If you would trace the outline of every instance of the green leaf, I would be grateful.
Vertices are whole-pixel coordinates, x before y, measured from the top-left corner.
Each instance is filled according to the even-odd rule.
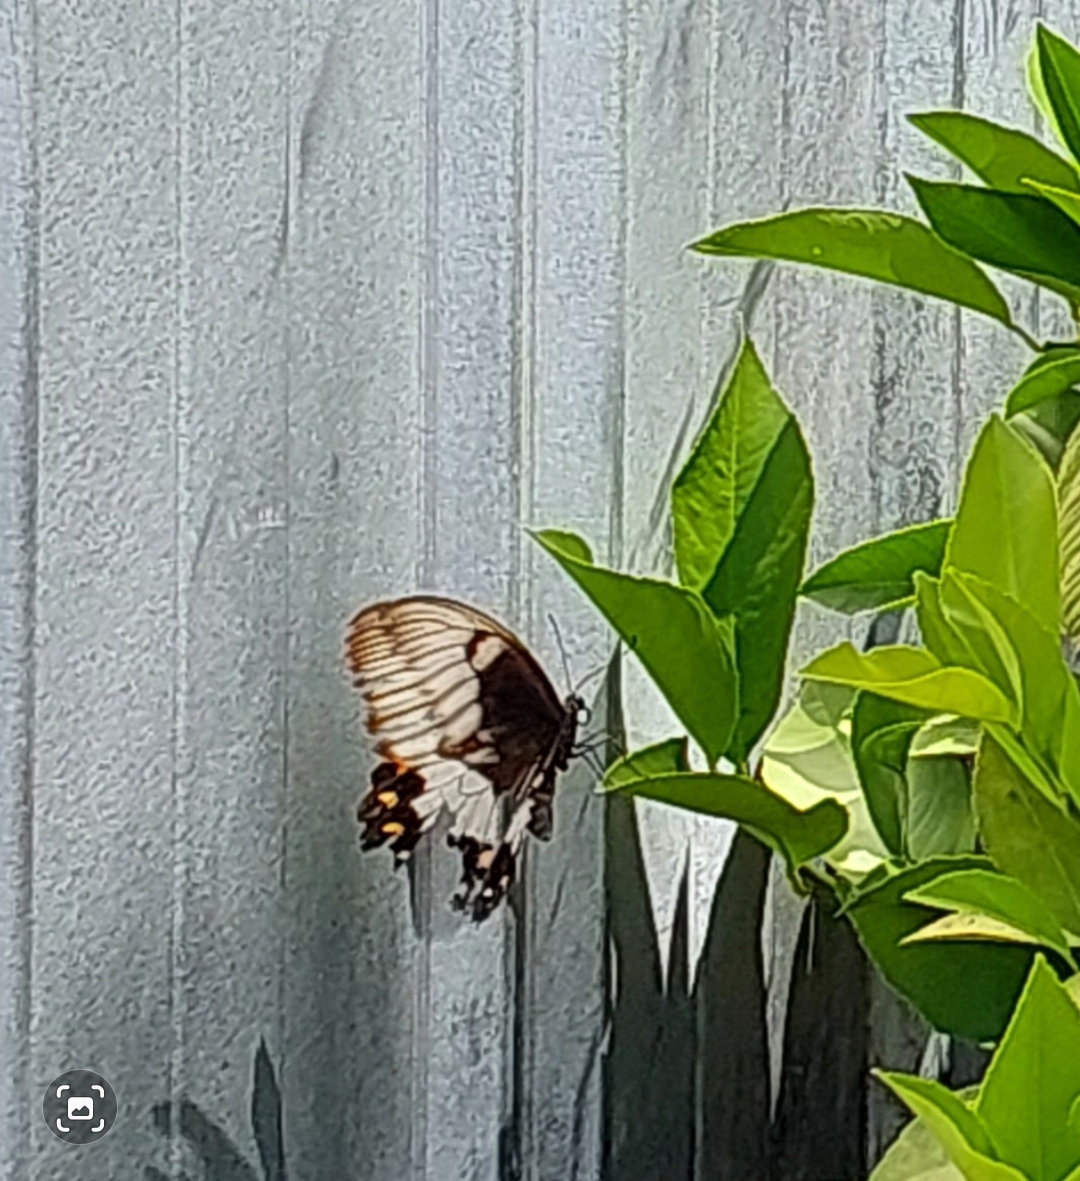
[[[1043,957],[1037,956],[1012,1020],[988,1068],[974,1109],[987,1129],[998,1157],[1037,1181],[1057,1181],[1080,1162],[1080,1144],[1069,1125],[1071,1108],[1080,1093],[1080,1013]]]
[[[1032,1181],[1015,1169],[995,1159],[983,1123],[967,1104],[937,1081],[898,1073],[875,1070],[874,1074],[889,1086],[908,1106],[934,1135],[967,1181]]]
[[[952,520],[941,520],[907,527],[848,549],[818,569],[801,587],[800,594],[826,607],[849,614],[861,611],[882,609],[910,597],[914,592],[914,571],[938,574],[952,525]]]
[[[1040,76],[1046,97],[1053,111],[1057,128],[1075,160],[1080,158],[1080,65],[1080,53],[1066,40],[1040,24],[1037,29],[1036,38]]]
[[[1013,599],[973,576],[958,573],[950,576],[950,582],[966,591],[971,601],[983,604],[986,612],[996,621],[1015,657],[1021,681],[1022,723],[1020,736],[1026,749],[1048,776],[1052,785],[1049,793],[1052,803],[1066,790],[1080,805],[1080,690],[1063,657],[1058,633],[1040,625],[1027,610]]]
[[[813,501],[813,483],[809,454],[796,421],[791,417],[781,431],[763,467],[757,484],[736,524],[734,534],[702,596],[715,615],[734,618],[736,658],[739,675],[739,714],[727,753],[734,763],[745,759],[773,717],[782,693],[788,641],[795,611],[799,583],[802,579]]]
[[[578,584],[638,658],[711,763],[715,763],[728,746],[738,712],[738,683],[735,669],[732,621],[717,619],[696,592],[659,580],[635,577],[593,565],[585,542],[566,533],[547,531],[532,535]]]
[[[1010,417],[1069,391],[1080,381],[1080,348],[1071,346],[1052,349],[1038,356],[1027,369],[1008,395],[1005,406],[1005,415]]]
[[[1080,817],[1063,802],[1061,808],[1050,802],[1020,771],[992,734],[985,734],[976,765],[973,783],[976,814],[983,843],[998,868],[1018,880],[1043,900],[1064,930],[1080,934]]]
[[[813,484],[809,456],[797,423],[772,387],[751,342],[746,341],[719,404],[671,490],[676,558],[682,584],[700,591],[716,616],[734,618],[740,713],[727,755],[735,762],[743,761],[775,713],[781,695],[786,652],[804,560],[813,501]]]
[[[959,509],[945,554],[945,565],[975,575],[1024,606],[1044,626],[1056,632],[1060,624],[1060,594],[1058,582],[1056,499],[1051,473],[1035,449],[995,414],[981,431],[965,474]]]
[[[934,712],[951,713],[982,720],[1016,722],[1015,709],[991,682],[978,673],[966,668],[946,667],[927,650],[902,646],[885,646],[862,654],[847,641],[817,656],[801,673],[802,677],[848,685]]]
[[[908,1123],[892,1143],[871,1174],[868,1181],[964,1181],[963,1175],[949,1159],[947,1153],[922,1120],[916,1118]],[[967,1103],[977,1092],[977,1086],[957,1093]]]
[[[970,868],[992,868],[986,857],[935,857],[913,867],[889,874],[859,890],[847,909],[863,945],[890,986],[907,999],[936,1028],[958,1037],[979,1041],[995,1039],[1003,1032],[1033,956],[1032,949],[1008,944],[946,942],[901,944],[905,938],[923,927],[932,914],[926,908],[903,900],[906,894],[942,874]]]
[[[632,794],[702,814],[733,820],[746,828],[758,839],[785,859],[791,870],[828,851],[844,836],[848,825],[847,811],[834,800],[825,800],[804,811],[798,810],[759,782],[744,776],[703,773],[666,774],[624,782],[619,788]]]
[[[1052,203],[1075,224],[1080,224],[1080,195],[1073,190],[1042,183],[1029,179],[1025,184],[1025,188]]]
[[[908,855],[917,860],[941,854],[954,854],[974,851],[975,829],[969,773],[962,760],[952,757],[924,757],[907,760],[908,812],[906,826],[906,842]]]
[[[693,244],[691,248],[703,254],[765,258],[814,265],[882,282],[946,300],[994,318],[1008,327],[1013,327],[1007,303],[987,275],[971,259],[949,248],[923,224],[910,218],[874,210],[808,208],[760,220],[730,225]]]
[[[1023,181],[1028,178],[1065,189],[1080,190],[1080,178],[1071,164],[1031,135],[961,111],[946,110],[907,116],[911,123],[941,145],[969,168],[989,187],[1003,191],[1024,192]]]
[[[915,735],[928,716],[927,711],[893,701],[868,692],[862,692],[857,697],[852,716],[851,744],[857,770],[870,815],[878,832],[889,851],[897,856],[906,856],[905,827],[908,806],[906,770],[909,748]]]
[[[605,789],[617,789],[636,781],[658,775],[686,772],[690,771],[687,739],[683,737],[665,740],[626,755],[619,759],[607,769],[603,780]]]
[[[968,869],[942,875],[906,894],[905,899],[922,905],[966,915],[986,915],[1025,932],[1038,942],[1059,953],[1066,962],[1072,962],[1072,956],[1059,922],[1044,901],[1015,878],[988,870]]]
[[[701,591],[712,577],[735,532],[736,524],[758,486],[767,459],[792,416],[773,388],[752,342],[746,339],[716,409],[697,440],[688,459],[672,486],[672,518],[676,564],[682,585]]]
[[[1080,227],[1052,204],[1038,196],[1005,192],[951,182],[934,182],[910,176],[906,176],[932,228],[948,245],[982,262],[1039,282],[1047,278],[1064,287],[1067,298],[1080,297]]]

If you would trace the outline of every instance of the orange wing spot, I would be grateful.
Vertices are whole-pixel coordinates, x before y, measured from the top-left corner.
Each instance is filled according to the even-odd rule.
[[[395,837],[402,835],[405,831],[405,826],[397,822],[386,822],[381,827],[381,831],[388,836]]]
[[[390,790],[377,793],[376,800],[388,809],[393,809],[398,805],[399,799],[397,792]]]

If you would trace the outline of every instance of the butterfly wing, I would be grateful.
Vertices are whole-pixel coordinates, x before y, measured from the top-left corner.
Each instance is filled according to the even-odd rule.
[[[566,767],[576,730],[576,713],[561,704],[540,666],[510,632],[482,612],[451,600],[418,597],[374,604],[354,617],[347,635],[347,661],[367,705],[367,726],[382,760],[373,773],[371,787],[359,805],[363,848],[389,843],[397,859],[405,859],[444,809],[451,814],[450,843],[460,849],[463,863],[462,888],[455,901],[478,919],[485,918],[505,895],[515,877],[517,853],[527,830],[544,839],[551,835],[551,798],[557,771]]]

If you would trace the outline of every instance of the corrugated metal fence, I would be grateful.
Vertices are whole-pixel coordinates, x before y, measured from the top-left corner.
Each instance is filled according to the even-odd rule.
[[[92,0],[0,0],[0,1175],[8,1179],[180,1178],[398,1181],[854,1179],[891,1122],[864,1082],[869,1059],[910,1066],[922,1052],[921,1035],[871,980],[844,927],[800,922],[757,847],[720,828],[648,811],[617,807],[605,814],[582,767],[561,786],[553,844],[531,852],[522,916],[467,927],[444,904],[455,868],[442,854],[422,860],[412,881],[356,850],[352,810],[369,768],[341,658],[343,623],[363,601],[420,588],[457,594],[506,617],[559,669],[547,612],[557,615],[577,675],[607,659],[609,635],[522,531],[532,523],[579,529],[611,562],[653,568],[661,551],[655,499],[745,321],[814,446],[819,500],[812,551],[817,560],[880,529],[947,510],[978,417],[999,400],[1019,358],[1005,334],[933,304],[820,275],[703,262],[680,247],[715,224],[807,202],[912,206],[900,168],[948,174],[901,119],[906,110],[954,105],[1030,125],[1019,66],[1038,15],[1075,37],[1080,14],[1064,0],[416,0]],[[119,1093],[121,1122],[98,1146],[72,1150],[48,1134],[39,1107],[50,1078],[81,1065],[103,1072]],[[634,668],[622,684],[634,738],[671,732]],[[799,623],[800,650],[838,632],[837,621],[808,612]],[[272,1128],[282,1102],[284,1173]]]

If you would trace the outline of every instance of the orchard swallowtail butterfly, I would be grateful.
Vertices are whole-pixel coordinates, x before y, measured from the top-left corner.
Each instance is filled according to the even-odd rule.
[[[363,850],[389,844],[397,865],[405,860],[444,810],[450,814],[450,844],[461,852],[463,874],[452,904],[480,922],[498,906],[515,879],[517,857],[526,833],[547,841],[552,833],[552,801],[557,773],[566,769],[574,751],[579,716],[586,706],[576,694],[561,702],[538,662],[508,629],[472,607],[444,598],[420,596],[376,603],[361,610],[351,621],[347,635],[347,664],[367,706],[366,724],[380,760],[357,810]]]

